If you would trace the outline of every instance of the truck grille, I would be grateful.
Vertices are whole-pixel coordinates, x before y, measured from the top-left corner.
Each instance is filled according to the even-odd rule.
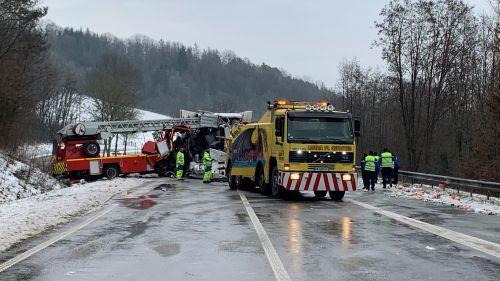
[[[295,151],[289,151],[289,161],[296,163],[353,163],[354,153],[352,152],[347,152],[345,155],[340,152],[332,153],[334,152],[312,152],[304,151],[300,154]]]

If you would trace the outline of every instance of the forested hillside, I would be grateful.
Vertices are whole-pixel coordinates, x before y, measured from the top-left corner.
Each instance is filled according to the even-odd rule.
[[[96,120],[119,120],[136,118],[136,107],[175,116],[179,109],[222,111],[254,110],[256,116],[263,112],[266,101],[281,98],[296,100],[332,100],[337,107],[348,110],[363,123],[358,152],[379,151],[385,147],[400,156],[402,169],[468,177],[486,180],[500,180],[500,112],[499,88],[500,4],[494,6],[493,14],[477,15],[472,7],[462,0],[392,0],[383,8],[375,25],[379,35],[375,43],[381,50],[387,71],[374,70],[357,59],[346,60],[340,65],[338,85],[330,89],[293,77],[282,70],[264,64],[258,65],[228,51],[212,50],[166,41],[156,41],[139,35],[129,39],[60,27],[55,24],[39,24],[48,11],[33,0],[0,0],[0,131],[0,149],[14,154],[24,143],[48,142],[62,126],[79,118],[75,110],[81,102],[81,93],[91,97],[96,107],[91,117]]]
[[[47,32],[51,52],[62,61],[73,66],[83,82],[86,78],[86,74],[90,71],[106,56],[112,55],[125,57],[138,72],[142,78],[138,91],[139,107],[161,113],[176,114],[181,108],[217,111],[253,110],[259,113],[263,111],[267,100],[282,98],[302,100],[317,100],[332,95],[329,91],[309,82],[294,78],[280,69],[263,64],[257,65],[228,51],[221,51],[188,46],[173,42],[157,41],[141,36],[136,36],[131,39],[121,39],[108,35],[101,35],[90,32],[48,25]]]

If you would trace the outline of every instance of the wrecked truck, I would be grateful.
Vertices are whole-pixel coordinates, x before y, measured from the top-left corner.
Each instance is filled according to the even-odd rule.
[[[119,175],[135,173],[157,173],[161,176],[167,176],[175,170],[175,161],[173,157],[180,147],[185,147],[187,161],[186,174],[197,176],[203,168],[200,164],[200,155],[206,149],[210,149],[213,159],[217,159],[213,171],[223,176],[224,169],[217,165],[223,162],[224,138],[228,134],[230,125],[248,119],[248,113],[221,113],[181,111],[181,117],[158,120],[134,120],[91,122],[80,122],[69,124],[57,132],[53,147],[52,164],[52,174],[56,177],[66,177],[73,180],[86,179],[93,179],[104,176],[108,178],[113,178]],[[132,134],[139,132],[154,132],[155,141],[146,142],[143,146],[140,154],[135,154],[108,156],[101,154],[101,140],[109,138],[117,134]]]
[[[225,178],[226,139],[231,135],[231,127],[238,124],[251,122],[252,112],[248,111],[239,113],[216,113],[199,111],[197,112],[181,110],[181,118],[196,118],[201,115],[208,115],[212,116],[216,119],[215,126],[202,126],[197,128],[193,128],[185,126],[175,126],[171,128],[156,132],[155,137],[159,152],[163,156],[159,160],[160,171],[159,174],[163,176],[172,176],[176,169],[175,156],[181,147],[185,150],[185,169],[184,173],[187,177],[194,178],[202,178],[204,171],[204,166],[201,164],[202,156],[205,150],[209,150],[211,157],[214,161],[212,165],[213,178],[216,180]]]

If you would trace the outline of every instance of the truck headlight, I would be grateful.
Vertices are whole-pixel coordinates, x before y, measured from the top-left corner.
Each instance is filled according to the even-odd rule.
[[[349,174],[343,174],[342,176],[342,180],[345,181],[350,181],[351,179],[351,175]]]
[[[290,179],[293,180],[298,180],[300,177],[299,173],[293,173],[290,175]]]

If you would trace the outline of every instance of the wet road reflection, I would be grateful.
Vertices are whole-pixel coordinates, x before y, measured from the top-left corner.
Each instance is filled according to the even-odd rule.
[[[342,220],[342,238],[341,242],[343,250],[344,249],[348,249],[352,246],[351,243],[352,239],[351,228],[351,219],[348,217],[343,217]]]
[[[304,255],[302,245],[302,241],[304,241],[303,232],[303,228],[302,224],[300,220],[300,212],[302,208],[299,204],[291,204],[288,206],[289,212],[288,227],[288,231],[287,248],[290,252],[294,254],[292,258],[290,270],[295,271],[303,271],[303,263]]]
[[[126,198],[119,200],[122,204],[124,206],[134,209],[147,209],[157,205],[157,203],[154,199],[158,198],[158,195],[154,194],[150,195],[142,195],[138,197],[134,198]]]

